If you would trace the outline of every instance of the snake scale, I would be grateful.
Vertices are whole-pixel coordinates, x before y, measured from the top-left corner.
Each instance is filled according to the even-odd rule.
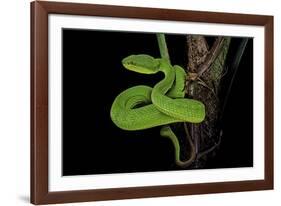
[[[185,94],[185,81],[187,75],[182,67],[176,65],[172,66],[165,58],[154,58],[145,54],[141,54],[139,55],[131,55],[123,59],[122,62],[123,66],[128,70],[144,74],[154,74],[158,72],[164,72],[165,77],[152,88],[144,85],[140,85],[132,87],[120,93],[115,99],[112,105],[110,113],[111,118],[115,125],[121,129],[130,131],[141,130],[159,126],[163,126],[160,131],[161,136],[170,138],[175,148],[175,156],[176,164],[180,166],[184,165],[184,162],[180,160],[180,147],[178,139],[168,124],[182,122],[199,123],[203,121],[205,117],[205,107],[202,102],[192,99],[184,98]]]

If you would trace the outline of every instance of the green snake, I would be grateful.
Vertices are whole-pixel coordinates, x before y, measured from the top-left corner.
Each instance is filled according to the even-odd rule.
[[[121,129],[130,131],[141,130],[159,126],[163,126],[160,131],[161,136],[170,138],[173,143],[175,150],[175,154],[176,164],[180,166],[184,165],[186,163],[180,160],[180,147],[179,142],[176,136],[168,125],[172,123],[182,122],[199,123],[203,121],[205,117],[205,107],[203,103],[197,100],[184,98],[185,94],[185,86],[186,74],[183,68],[177,65],[173,66],[164,58],[154,58],[148,55],[141,54],[139,55],[132,55],[125,58],[122,61],[123,66],[128,70],[144,74],[154,74],[158,72],[164,72],[165,77],[152,88],[148,86],[142,85],[132,87],[120,93],[115,99],[112,105],[110,113],[111,118],[115,125]]]

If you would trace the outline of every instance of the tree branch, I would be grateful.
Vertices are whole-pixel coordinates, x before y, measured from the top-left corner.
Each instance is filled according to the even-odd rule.
[[[214,43],[214,44],[211,49],[207,57],[205,62],[198,68],[197,77],[200,77],[211,65],[215,59],[218,55],[220,51],[223,44],[224,37],[223,39],[223,37],[218,37]]]
[[[159,47],[161,58],[163,58],[167,60],[169,63],[170,61],[170,60],[167,46],[165,38],[165,35],[161,33],[157,33],[159,34],[156,34]]]

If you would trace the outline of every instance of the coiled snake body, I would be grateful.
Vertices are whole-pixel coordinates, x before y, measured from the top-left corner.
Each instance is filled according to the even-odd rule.
[[[168,125],[169,124],[179,122],[184,122],[199,123],[203,121],[205,117],[205,109],[204,104],[197,100],[184,98],[185,93],[184,88],[186,77],[184,69],[179,66],[173,66],[164,59],[157,59],[147,55],[142,54],[140,55],[132,55],[123,59],[122,63],[125,68],[132,71],[144,74],[154,74],[158,72],[163,72],[165,75],[164,79],[159,82],[152,88],[147,86],[141,85],[129,88],[118,95],[113,102],[110,113],[111,118],[115,125],[124,130],[141,130],[164,125],[161,129],[160,134],[171,139],[175,148],[176,163],[181,166],[183,163],[180,159],[180,146],[177,138]]]

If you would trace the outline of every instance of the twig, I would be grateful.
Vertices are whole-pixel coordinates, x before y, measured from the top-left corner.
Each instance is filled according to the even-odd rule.
[[[221,141],[222,132],[219,136],[219,141],[213,145],[213,146],[208,149],[206,149],[206,150],[202,152],[197,155],[197,160],[198,160],[209,153],[216,149],[216,148],[220,145]]]
[[[161,57],[162,58],[166,59],[169,63],[170,61],[170,60],[167,46],[165,38],[165,34],[159,33],[157,35],[156,33],[159,48]]]
[[[191,149],[191,153],[189,159],[185,161],[181,161],[176,163],[180,166],[180,167],[185,168],[189,166],[193,163],[196,158],[195,146],[194,145],[191,139],[191,135],[190,137],[187,126],[185,122],[184,123],[184,127],[186,134],[186,136],[190,145]]]
[[[197,74],[197,77],[200,77],[211,65],[215,59],[218,55],[220,50],[223,45],[223,42],[224,38],[222,37],[218,37],[214,43],[214,44],[211,49],[207,57],[205,62],[200,66],[199,66]]]
[[[247,44],[248,40],[248,38],[244,38],[240,44],[236,54],[233,61],[231,68],[232,71],[234,71],[231,79],[230,82],[224,101],[222,108],[222,110],[221,114],[223,114],[227,103],[227,101],[229,97],[230,92],[232,88],[233,83],[241,60]]]
[[[210,90],[213,95],[214,95],[217,100],[218,100],[218,98],[214,90],[215,89],[210,88],[201,78],[196,79],[198,80],[197,83],[206,88]]]

